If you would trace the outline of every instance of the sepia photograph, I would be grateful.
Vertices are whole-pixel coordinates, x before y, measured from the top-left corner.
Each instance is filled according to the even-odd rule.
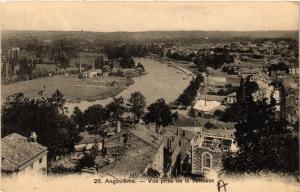
[[[4,1],[0,3],[1,13],[1,166],[1,192],[95,191],[100,192],[199,191],[203,192],[274,191],[296,192],[300,190],[299,147],[299,1],[198,1],[188,2],[154,1],[150,2],[90,1]]]

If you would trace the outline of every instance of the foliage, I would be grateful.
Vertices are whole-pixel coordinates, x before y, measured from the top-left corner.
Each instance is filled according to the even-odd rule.
[[[107,113],[107,112],[106,108],[99,104],[88,107],[88,109],[84,111],[84,117],[86,124],[92,125],[96,128],[98,128],[98,126],[103,125],[108,118]]]
[[[130,112],[132,112],[138,120],[141,118],[144,113],[144,110],[146,106],[146,100],[143,94],[139,92],[135,91],[137,92],[132,93],[130,98],[128,100],[131,106],[130,108]]]
[[[63,95],[58,90],[49,98],[31,99],[25,98],[23,93],[18,93],[7,98],[2,109],[2,127],[1,131],[3,137],[11,133],[18,133],[27,137],[34,131],[37,133],[39,143],[47,147],[49,152],[48,155],[51,158],[57,155],[63,155],[73,151],[75,142],[79,141],[79,134],[75,128],[75,124],[64,114],[64,102]]]
[[[82,129],[86,124],[84,116],[84,113],[76,106],[74,109],[72,116],[71,114],[71,119],[77,124],[80,129]]]
[[[179,102],[183,105],[184,105],[184,106],[186,110],[187,106],[191,105],[191,104],[193,100],[193,99],[189,94],[184,92],[184,93],[181,94],[177,100]]]
[[[280,172],[291,172],[298,171],[299,165],[298,166],[299,158],[297,154],[299,149],[298,142],[298,138],[293,138],[286,126],[286,122],[283,120],[277,120],[275,117],[275,99],[272,98],[270,103],[265,99],[255,102],[251,94],[253,87],[248,87],[249,83],[245,82],[244,99],[240,101],[240,105],[242,105],[244,109],[243,114],[238,117],[236,126],[235,139],[239,148],[238,152],[229,154],[224,158],[223,163],[224,170],[228,172],[255,172],[265,170]]]
[[[148,177],[157,178],[160,176],[160,173],[157,171],[151,168],[149,168],[146,173]]]
[[[152,122],[156,123],[157,126],[166,126],[172,123],[173,122],[173,118],[172,113],[169,107],[165,102],[165,100],[161,98],[162,99],[158,99],[158,100],[147,107],[148,111],[148,112],[144,117],[145,121],[148,122]]]
[[[190,105],[191,105],[193,100],[194,100],[197,95],[197,93],[201,83],[204,81],[203,77],[200,75],[197,76],[197,77],[192,80],[191,81],[189,85],[179,97],[177,100],[180,104],[184,105],[185,108]]]
[[[123,68],[133,68],[135,67],[135,63],[134,59],[130,56],[126,57],[121,58],[120,62],[120,66]]]
[[[103,71],[103,73],[108,72],[110,72],[110,66],[108,65],[104,65],[102,69]]]
[[[99,56],[101,57],[97,57],[95,60],[95,69],[103,69],[104,65],[105,65],[104,58],[103,56]]]
[[[144,73],[145,69],[144,66],[140,63],[138,63],[137,66],[137,68],[140,68]]]
[[[213,124],[209,122],[207,122],[204,126],[205,128],[210,129],[214,128],[214,124]]]
[[[108,118],[109,118],[114,121],[119,120],[120,120],[122,115],[124,114],[125,110],[124,104],[124,100],[121,96],[120,98],[113,98],[113,101],[107,105],[106,106]]]
[[[198,65],[199,71],[204,71],[204,67],[205,68],[210,67],[217,69],[221,67],[224,63],[231,63],[234,61],[233,58],[229,53],[228,49],[222,48],[214,48],[208,51],[206,50],[199,51],[199,52],[195,60],[194,59],[194,64]]]
[[[77,167],[78,169],[82,169],[84,167],[93,167],[95,164],[95,156],[91,154],[85,153],[83,157],[79,160]]]
[[[273,71],[285,71],[287,73],[289,72],[289,68],[285,63],[281,62],[277,63],[279,64],[273,64],[268,67],[269,74],[270,73]]]

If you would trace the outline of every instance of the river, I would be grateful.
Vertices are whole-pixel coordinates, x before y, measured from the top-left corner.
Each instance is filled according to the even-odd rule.
[[[183,91],[187,86],[191,80],[193,76],[188,75],[181,70],[171,67],[169,67],[165,64],[163,64],[156,60],[148,58],[135,58],[135,62],[143,64],[146,70],[147,74],[142,76],[133,78],[135,83],[131,85],[126,89],[117,95],[116,97],[122,97],[127,100],[134,91],[139,91],[145,96],[147,105],[148,105],[160,98],[164,98],[167,103],[174,101]],[[105,105],[112,101],[112,97],[108,98],[91,102],[86,101],[82,101],[79,103],[66,103],[66,107],[68,107],[68,111],[72,112],[75,106],[77,106],[82,110],[86,110],[90,105],[98,104]]]

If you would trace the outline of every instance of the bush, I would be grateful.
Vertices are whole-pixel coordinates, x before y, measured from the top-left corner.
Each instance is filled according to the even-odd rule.
[[[84,154],[84,155],[79,161],[77,166],[80,170],[81,169],[84,167],[93,167],[95,164],[95,157],[91,154]]]
[[[214,116],[222,117],[222,116],[224,112],[220,110],[216,110],[214,113]]]
[[[214,125],[212,123],[208,122],[204,125],[206,127],[204,128],[210,129],[214,128]]]
[[[147,176],[155,178],[158,178],[160,175],[161,174],[157,171],[151,168],[148,169],[146,175],[147,173]]]

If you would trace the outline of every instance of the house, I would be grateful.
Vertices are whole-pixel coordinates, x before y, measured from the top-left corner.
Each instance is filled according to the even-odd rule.
[[[179,174],[190,174],[191,166],[191,141],[196,134],[197,136],[197,133],[192,131],[182,129],[182,128],[174,126],[167,126],[169,127],[164,127],[162,134],[164,138],[165,143],[164,152],[164,166],[165,176],[169,177],[174,175],[176,176]]]
[[[161,135],[145,127],[145,126],[140,125],[130,131],[126,144],[128,146],[124,155],[120,159],[119,161],[115,162],[118,166],[114,165],[104,169],[109,170],[110,174],[118,176],[139,176],[146,175],[149,170],[155,171],[161,175],[159,176],[163,176],[164,145],[163,138]]]
[[[294,75],[299,75],[299,68],[298,64],[294,63],[296,64],[291,65],[289,68],[289,74]]]
[[[37,143],[37,136],[35,132],[33,132],[29,139],[19,134],[15,133],[10,134],[1,139],[1,171],[3,175],[15,175],[23,173],[24,174],[47,174],[47,152],[48,154],[47,147]]]
[[[97,70],[92,69],[90,70],[84,71],[82,72],[82,76],[83,78],[87,78],[96,77],[102,75],[103,73],[101,69],[95,69]]]
[[[194,112],[199,116],[202,117],[207,117],[212,116],[214,112],[218,109],[221,110],[226,107],[223,104],[226,98],[226,96],[212,95],[200,95],[198,100],[193,107]]]
[[[299,75],[299,68],[297,67],[292,67],[290,68],[289,69],[289,74],[295,75]]]
[[[237,93],[235,92],[228,94],[226,98],[227,102],[227,104],[233,104],[237,102]]]
[[[237,150],[233,142],[232,136],[222,135],[220,130],[218,130],[217,134],[206,132],[202,132],[202,134],[194,137],[191,143],[192,147],[192,167],[191,174],[196,175],[208,176],[213,173],[219,171],[222,167],[222,163],[223,155],[229,151],[233,151]]]
[[[230,75],[225,73],[221,73],[219,74],[209,74],[207,78],[206,83],[207,85],[216,88],[226,88],[229,84],[233,87],[239,87],[240,85],[240,76],[238,75]]]
[[[79,134],[82,138],[79,142],[74,145],[75,155],[79,156],[84,154],[82,153],[89,153],[93,147],[93,146],[97,146],[98,151],[99,150],[102,150],[103,146],[104,139],[99,135],[96,135],[90,134],[86,131],[84,132],[80,132],[80,134]]]

